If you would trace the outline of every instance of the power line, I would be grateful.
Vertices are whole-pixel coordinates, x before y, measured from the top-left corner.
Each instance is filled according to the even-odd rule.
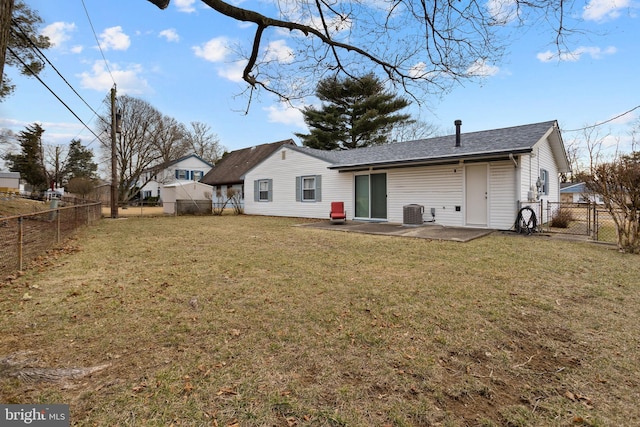
[[[108,61],[107,61],[96,33],[89,14],[85,4],[84,0],[81,0],[83,7],[95,39],[103,59],[105,63],[106,68],[109,73],[114,84],[115,86],[115,80],[111,71],[109,67]]]
[[[601,126],[607,123],[611,122],[632,112],[635,110],[640,108],[640,105],[637,106],[610,119],[604,121],[593,125],[583,127],[583,128],[568,130],[561,130],[564,132],[576,132]]]
[[[88,127],[78,115],[57,95],[37,74],[31,69],[29,65],[24,62],[11,48],[12,47],[7,47],[7,50],[28,70],[41,84],[47,88],[50,92],[58,101],[64,105],[71,114],[97,138],[100,139],[100,138],[92,129]]]
[[[18,28],[24,37],[30,44],[32,49],[36,52],[37,56],[44,60],[48,64],[51,66],[51,67],[67,85],[78,97],[95,115],[108,125],[109,125],[87,102],[66,79],[55,66],[40,49],[25,32],[17,21],[13,20],[12,21],[13,24],[12,29],[15,33],[14,27]]]

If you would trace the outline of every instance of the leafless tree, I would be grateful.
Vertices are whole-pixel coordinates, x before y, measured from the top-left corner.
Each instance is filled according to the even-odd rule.
[[[583,177],[588,189],[602,197],[605,206],[614,221],[617,233],[617,244],[620,251],[632,253],[640,253],[640,152],[634,152],[628,155],[623,155],[610,162],[601,163],[596,165]]]
[[[95,189],[96,185],[96,181],[90,178],[86,177],[75,177],[70,179],[67,185],[66,190],[70,193],[77,195],[84,199]]]
[[[580,169],[580,163],[579,163],[582,151],[581,147],[580,142],[576,137],[566,145],[566,152],[570,167],[571,171],[571,181],[573,182],[576,176]],[[565,178],[565,182],[569,181]]]
[[[581,135],[576,138],[580,141],[578,142],[584,150],[586,154],[586,158],[583,160],[587,163],[582,169],[586,169],[587,171],[592,172],[598,164],[602,163],[605,155],[603,151],[605,141],[609,134],[603,135],[600,127],[587,126],[581,131]]]
[[[436,136],[441,132],[436,125],[420,120],[413,120],[408,122],[395,125],[391,131],[388,141],[398,142],[409,141],[428,138]]]
[[[45,165],[45,169],[48,176],[49,182],[54,182],[56,187],[60,188],[64,185],[63,180],[63,171],[65,167],[66,152],[66,148],[61,146],[45,145],[43,143],[43,160]]]
[[[191,129],[188,130],[186,134],[186,140],[190,151],[194,153],[204,160],[214,165],[220,158],[225,149],[220,143],[218,136],[212,132],[210,126],[201,122],[191,122]]]
[[[17,150],[18,145],[16,139],[16,135],[9,129],[2,128],[4,129],[0,129],[0,158],[4,158],[4,156],[13,152]]]
[[[631,144],[632,144],[631,148],[631,152],[640,151],[640,118],[636,118],[636,119],[632,124],[631,131],[630,129],[630,134],[632,139]]]
[[[560,52],[567,36],[573,29],[568,27],[569,18],[581,7],[581,3],[554,0],[468,1],[458,2],[438,0],[423,1],[403,0],[283,0],[273,2],[274,16],[237,6],[238,2],[215,0],[201,0],[223,17],[253,25],[253,37],[247,52],[238,51],[244,66],[242,76],[250,94],[260,88],[289,100],[312,93],[316,82],[325,77],[341,74],[352,77],[372,72],[404,90],[418,102],[424,98],[421,94],[442,94],[457,81],[482,76],[487,68],[501,60],[510,35],[520,26],[549,26],[550,38]],[[270,44],[286,37],[288,50],[277,55]],[[163,10],[171,0],[147,0]]]
[[[143,186],[153,177],[153,173],[145,174],[144,172],[162,169],[167,162],[175,159],[185,154],[184,135],[184,126],[173,119],[162,115],[158,110],[142,99],[125,95],[117,98],[116,109],[121,113],[121,132],[116,139],[116,152],[118,172],[118,193],[119,201],[124,202],[129,200],[136,194],[137,186]],[[103,154],[106,158],[110,153],[110,142],[108,138],[102,138],[103,148]],[[102,123],[110,123],[110,117],[102,117]],[[102,129],[102,132],[108,134],[108,130]]]
[[[160,163],[165,164],[177,159],[187,154],[189,150],[188,141],[187,137],[188,133],[186,127],[175,119],[165,115],[161,115],[153,128],[151,132],[151,138],[149,142],[157,151],[160,158]]]

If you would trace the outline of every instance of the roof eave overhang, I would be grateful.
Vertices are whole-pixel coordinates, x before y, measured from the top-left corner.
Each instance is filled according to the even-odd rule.
[[[530,147],[525,148],[495,152],[485,153],[473,153],[463,155],[447,156],[425,159],[412,159],[397,161],[379,162],[344,165],[332,165],[327,168],[342,172],[399,168],[427,166],[434,166],[456,164],[467,162],[492,161],[500,161],[510,159],[509,155],[518,155],[531,153],[534,150]]]

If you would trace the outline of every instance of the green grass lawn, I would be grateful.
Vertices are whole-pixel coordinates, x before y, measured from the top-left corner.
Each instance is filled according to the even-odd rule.
[[[0,286],[0,400],[4,403],[69,403],[73,425],[92,426],[432,426],[595,426],[640,425],[640,258],[601,245],[551,240],[540,237],[496,234],[464,244],[459,243],[335,232],[294,226],[305,220],[241,216],[136,218],[102,221],[16,279]],[[100,367],[93,375],[45,381],[49,369]]]

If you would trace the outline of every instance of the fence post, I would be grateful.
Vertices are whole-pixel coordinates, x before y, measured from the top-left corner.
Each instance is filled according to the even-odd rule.
[[[588,202],[587,207],[587,236],[591,236],[591,202]]]
[[[60,245],[61,239],[61,213],[59,207],[56,211],[56,243]]]
[[[23,218],[21,215],[18,219],[18,271],[22,271],[23,261]]]
[[[592,214],[593,220],[593,239],[594,241],[598,241],[598,225],[597,210],[597,206],[595,202],[593,204],[593,216]]]

